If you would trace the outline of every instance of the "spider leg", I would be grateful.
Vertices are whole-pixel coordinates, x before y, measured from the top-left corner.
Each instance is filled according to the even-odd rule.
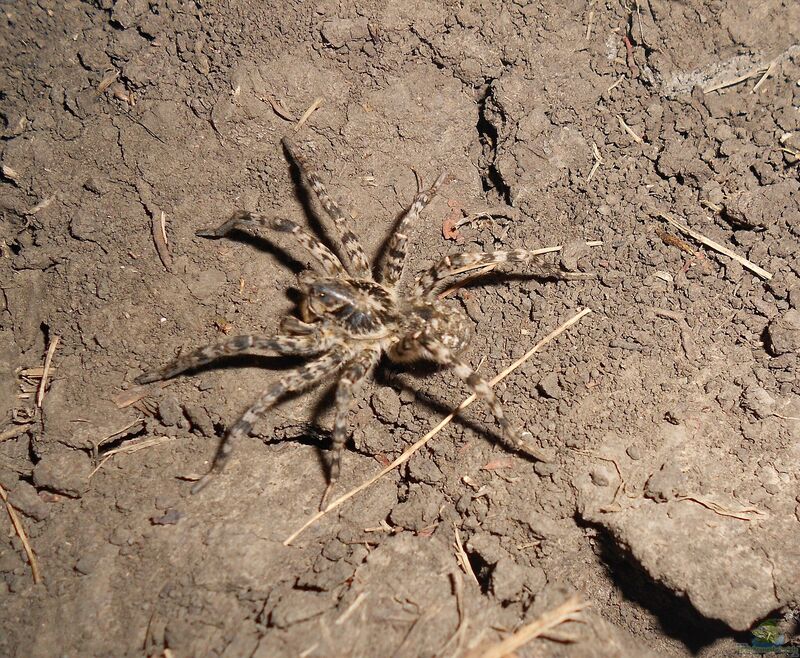
[[[456,375],[462,379],[476,396],[486,401],[492,413],[508,438],[512,443],[514,448],[527,454],[540,461],[550,461],[535,448],[522,439],[518,432],[509,422],[505,415],[502,406],[488,382],[465,363],[450,349],[441,342],[423,333],[417,340],[427,357],[438,363],[452,367]]]
[[[235,212],[227,221],[215,229],[208,229],[195,232],[199,237],[216,238],[224,237],[236,228],[247,227],[264,227],[282,233],[290,233],[294,235],[296,240],[319,262],[325,272],[331,276],[343,275],[345,271],[339,259],[330,249],[291,220],[273,217],[268,217],[263,214],[240,210]]]
[[[440,261],[418,277],[414,291],[415,296],[430,298],[444,278],[482,267],[504,263],[521,264],[530,264],[535,270],[535,275],[563,279],[583,279],[594,278],[593,274],[576,273],[562,271],[556,264],[537,262],[541,255],[529,250],[517,249],[507,251],[483,252],[469,252],[446,256]]]
[[[366,278],[371,278],[371,268],[365,253],[357,237],[350,229],[348,225],[352,221],[331,197],[316,171],[305,156],[300,152],[288,138],[283,137],[282,144],[297,164],[301,172],[306,178],[325,211],[333,221],[345,252],[351,264],[355,276]]]
[[[411,205],[399,221],[397,228],[391,238],[386,257],[381,274],[381,281],[386,285],[395,285],[401,277],[407,252],[408,231],[417,220],[421,212],[430,201],[447,178],[447,173],[442,173],[428,190],[418,193]]]
[[[333,349],[315,360],[287,373],[263,392],[261,396],[247,409],[237,422],[232,425],[221,440],[210,469],[193,487],[191,491],[194,495],[205,487],[213,477],[223,470],[230,457],[235,443],[250,433],[255,422],[286,393],[299,391],[315,384],[338,369],[351,353],[345,348],[341,347]]]
[[[343,449],[347,440],[347,415],[356,393],[362,381],[379,360],[381,353],[380,349],[376,347],[370,347],[360,352],[348,363],[340,374],[335,397],[336,410],[330,462],[329,481],[320,504],[320,510],[324,507],[328,494],[337,481],[340,475],[341,462]]]
[[[278,335],[274,336],[243,335],[230,338],[222,342],[200,348],[179,357],[160,369],[145,373],[134,379],[135,383],[140,385],[171,378],[187,370],[193,369],[217,359],[221,357],[250,352],[256,350],[271,351],[286,355],[309,355],[325,351],[330,346],[331,337],[316,330],[314,334],[295,336]]]

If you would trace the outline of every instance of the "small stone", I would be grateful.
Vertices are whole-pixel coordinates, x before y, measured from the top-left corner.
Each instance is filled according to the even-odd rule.
[[[441,471],[435,463],[427,457],[423,456],[415,456],[409,461],[408,472],[409,478],[413,481],[434,484],[441,481],[444,477]]]
[[[183,416],[181,407],[177,399],[172,396],[166,396],[158,403],[158,411],[159,417],[165,426],[170,427],[177,425]]]
[[[100,559],[98,553],[89,553],[81,556],[77,561],[74,569],[83,575],[88,575],[94,571]]]
[[[174,507],[178,504],[179,500],[176,495],[167,494],[163,494],[157,496],[154,501],[154,506],[158,509],[162,510],[166,510]]]
[[[742,408],[750,411],[758,418],[763,419],[772,416],[775,408],[776,401],[763,387],[751,386],[747,388],[742,397],[741,404]]]
[[[126,528],[118,525],[112,532],[109,538],[109,543],[116,546],[124,546],[131,543],[131,532]]]
[[[91,460],[86,454],[80,451],[66,451],[46,455],[35,465],[33,472],[35,486],[64,494],[71,497],[80,498],[89,488],[89,478],[92,468]]]
[[[154,525],[175,525],[184,516],[183,513],[175,509],[171,509],[166,511],[163,515],[151,517],[151,523]]]
[[[191,428],[207,438],[211,438],[215,436],[213,423],[206,409],[197,405],[187,404],[183,407],[186,416],[191,424]]]
[[[551,372],[541,379],[537,386],[538,389],[543,396],[553,399],[560,399],[562,395],[562,391],[559,382],[559,378],[557,373]]]
[[[800,351],[800,311],[794,309],[790,309],[781,316],[771,321],[767,329],[767,334],[772,353],[777,356],[787,353]]]
[[[371,404],[377,416],[383,421],[390,424],[395,424],[399,416],[401,404],[400,398],[396,391],[389,387],[382,387],[371,397]]]
[[[278,628],[286,628],[294,624],[319,616],[335,604],[330,594],[301,590],[292,590],[285,595],[281,599],[272,610],[270,616],[271,623]]]
[[[631,459],[635,461],[642,459],[642,450],[637,446],[633,445],[626,448],[626,452]]]
[[[544,477],[548,477],[552,475],[556,472],[557,466],[556,464],[548,462],[541,462],[537,461],[534,465],[534,470],[539,476]]]
[[[597,468],[592,470],[590,474],[591,479],[593,483],[597,486],[602,487],[608,486],[610,482],[609,477],[607,473],[604,469]]]
[[[8,502],[15,508],[27,516],[39,521],[45,519],[49,514],[49,506],[40,499],[34,486],[24,481],[19,481],[15,486],[8,494]]]
[[[525,578],[525,570],[520,566],[510,556],[499,560],[496,564],[492,572],[491,582],[493,594],[502,602],[511,602],[519,600],[524,586]]]
[[[645,486],[645,496],[658,502],[665,502],[684,492],[686,486],[685,477],[678,466],[673,463],[664,463],[659,471],[650,476]]]

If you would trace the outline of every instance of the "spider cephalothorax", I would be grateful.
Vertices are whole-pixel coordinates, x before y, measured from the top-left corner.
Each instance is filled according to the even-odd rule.
[[[342,452],[347,436],[347,415],[357,387],[384,353],[395,362],[427,359],[449,367],[488,405],[514,447],[536,457],[537,450],[525,442],[508,422],[489,384],[458,356],[469,340],[469,323],[458,307],[436,295],[441,283],[452,276],[481,267],[503,263],[530,264],[539,275],[563,278],[581,278],[585,275],[560,272],[555,266],[538,263],[536,253],[521,249],[491,252],[468,252],[448,256],[418,276],[411,294],[401,297],[396,289],[405,263],[408,230],[447,177],[442,173],[430,189],[419,193],[401,219],[389,243],[386,258],[376,279],[358,239],[350,230],[348,217],[330,196],[316,172],[286,138],[283,145],[299,167],[337,230],[347,266],[325,245],[292,221],[239,210],[218,229],[197,232],[200,237],[220,238],[235,228],[263,227],[282,233],[291,233],[318,263],[318,268],[302,273],[298,284],[302,296],[299,319],[290,315],[282,319],[279,332],[273,336],[243,335],[183,355],[162,369],[139,376],[135,382],[141,384],[166,379],[222,356],[257,351],[310,357],[307,363],[271,384],[230,429],[221,441],[211,469],[192,489],[197,492],[227,463],[234,442],[250,432],[256,420],[286,393],[307,388],[338,372],[332,456],[330,461],[329,488],[338,480]]]

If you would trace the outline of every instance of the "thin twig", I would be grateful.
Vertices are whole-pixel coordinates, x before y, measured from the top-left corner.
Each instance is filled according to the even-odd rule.
[[[88,478],[91,478],[110,459],[119,454],[132,453],[144,449],[156,446],[174,440],[176,437],[163,436],[158,437],[151,437],[135,443],[130,443],[111,450],[106,453],[103,458],[89,475]]]
[[[766,69],[763,65],[745,74],[729,80],[721,82],[703,89],[703,93],[706,94],[739,84],[761,73]]]
[[[350,605],[334,623],[336,625],[340,625],[344,623],[352,614],[355,610],[364,600],[368,594],[366,591],[362,591]]]
[[[611,91],[620,84],[624,81],[625,77],[624,75],[618,78],[614,83],[607,88],[607,93]]]
[[[313,102],[309,108],[305,111],[298,121],[294,129],[295,132],[299,131],[309,118],[314,111],[321,105],[324,100],[324,97],[317,97]]]
[[[172,266],[172,259],[166,238],[165,224],[166,214],[162,211],[160,213],[153,212],[151,220],[151,232],[158,256],[166,270],[170,273]]]
[[[580,613],[588,604],[583,602],[577,595],[571,597],[559,606],[543,614],[536,620],[523,626],[506,639],[477,654],[481,658],[503,658],[513,653],[532,640],[543,635],[563,623],[570,621],[580,621]]]
[[[27,432],[33,423],[29,422],[17,425],[14,425],[0,433],[0,442],[19,436],[24,433]]]
[[[766,513],[756,508],[745,508],[738,510],[732,510],[725,507],[714,501],[694,496],[683,495],[675,497],[677,501],[689,501],[694,502],[710,510],[719,515],[746,521],[753,521],[753,519],[745,514],[754,514],[758,516],[765,516]]]
[[[680,231],[692,237],[701,243],[731,258],[764,279],[769,280],[774,276],[769,272],[717,242],[692,229],[685,224],[660,211],[659,216]]]
[[[268,100],[274,112],[280,117],[288,121],[295,122],[296,118],[287,110],[283,106],[280,100],[270,96]]]
[[[587,182],[591,181],[598,169],[604,162],[604,161],[595,142],[592,142],[593,153],[595,161],[587,178]]]
[[[617,115],[618,120],[620,127],[632,137],[636,143],[643,144],[643,139],[639,135],[633,131],[633,129],[626,123],[621,115]]]
[[[5,504],[13,526],[19,537],[28,559],[31,569],[33,581],[37,585],[42,582],[42,577],[37,558],[29,542],[21,521],[14,508],[9,502],[6,490],[0,484],[0,496]]]
[[[454,542],[454,547],[456,550],[458,562],[467,575],[469,575],[476,585],[481,586],[478,580],[466,553],[463,546],[458,528],[454,522],[453,524],[455,541]]]
[[[47,386],[52,359],[55,351],[59,343],[60,339],[59,335],[54,335],[52,340],[50,343],[45,359],[42,375],[37,393],[36,402],[37,407],[41,408]]]
[[[288,546],[305,530],[331,511],[335,509],[357,494],[369,487],[382,477],[404,463],[454,419],[457,414],[474,402],[477,396],[473,393],[431,430],[417,441],[386,467],[360,485],[334,500],[323,509],[313,515],[296,531],[284,540],[283,545]],[[585,308],[542,339],[525,354],[514,362],[489,382],[489,386],[494,386],[522,365],[544,346],[581,320],[585,316],[591,313],[591,309]]]
[[[763,85],[773,72],[775,67],[778,63],[778,59],[774,59],[769,65],[767,69],[755,85],[751,91],[751,93],[758,93],[759,89]]]

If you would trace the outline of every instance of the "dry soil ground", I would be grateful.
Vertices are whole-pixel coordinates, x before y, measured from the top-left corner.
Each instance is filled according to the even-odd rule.
[[[26,0],[2,4],[0,241],[0,481],[38,559],[43,582],[34,584],[26,552],[9,518],[0,519],[0,654],[10,656],[462,656],[499,640],[576,592],[590,604],[582,620],[556,629],[570,644],[538,638],[518,656],[728,656],[746,653],[751,629],[773,617],[789,643],[797,636],[800,604],[800,393],[797,376],[800,335],[800,184],[800,5],[794,0],[496,1],[316,1]],[[139,373],[228,333],[273,332],[307,257],[287,242],[239,234],[214,243],[194,236],[240,207],[278,214],[321,228],[315,206],[309,209],[278,141],[319,97],[323,100],[295,136],[348,208],[369,253],[377,253],[418,184],[446,169],[455,178],[431,204],[413,233],[410,266],[416,272],[452,250],[571,245],[563,264],[598,273],[596,280],[564,282],[494,276],[453,296],[474,323],[475,337],[463,358],[491,376],[583,306],[594,311],[496,388],[509,414],[553,459],[539,464],[506,449],[484,404],[475,404],[402,467],[322,519],[286,547],[282,541],[315,511],[326,480],[320,453],[330,442],[331,399],[320,392],[294,398],[270,413],[239,446],[227,471],[196,497],[185,478],[205,471],[221,433],[289,361],[269,357],[238,359],[143,391],[132,384]],[[354,407],[339,493],[355,486],[399,454],[466,395],[451,372],[383,364]],[[666,224],[665,212],[771,273],[767,279]],[[55,345],[42,406],[35,405],[45,354]],[[443,224],[487,212],[448,236]],[[475,579],[457,562],[456,533]],[[162,219],[168,246],[156,250]]]

